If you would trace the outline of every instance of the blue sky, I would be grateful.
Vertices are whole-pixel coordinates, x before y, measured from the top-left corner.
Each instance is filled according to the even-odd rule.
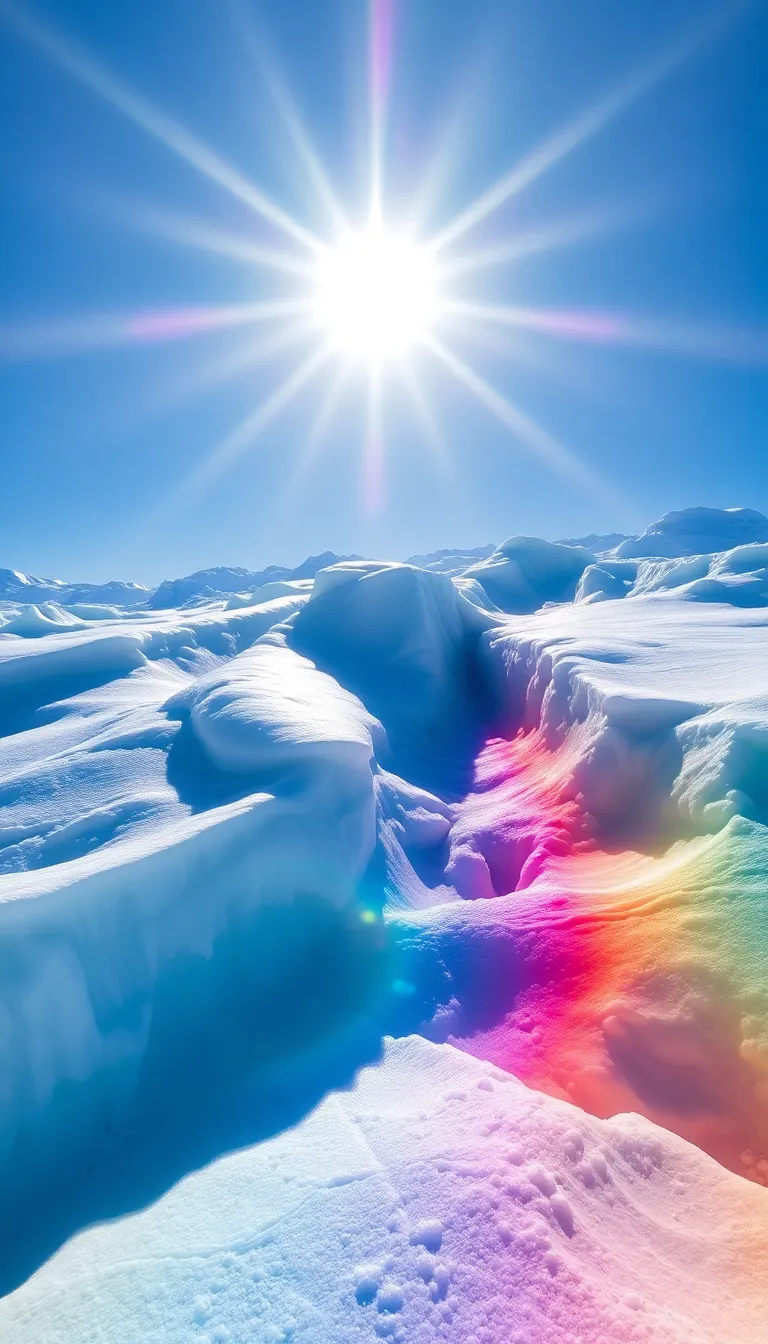
[[[402,0],[395,4],[383,195],[385,217],[396,223],[424,198],[423,235],[434,234],[517,163],[713,14],[734,14],[672,69],[465,235],[462,252],[584,220],[592,235],[485,269],[471,282],[473,300],[540,313],[581,315],[567,335],[454,321],[449,338],[457,359],[566,449],[583,469],[581,477],[546,464],[426,350],[412,356],[412,372],[433,417],[430,438],[396,378],[383,375],[383,481],[375,507],[365,500],[366,378],[353,374],[323,435],[312,432],[335,370],[326,366],[227,468],[189,489],[212,450],[286,379],[308,348],[288,346],[259,364],[242,365],[247,333],[241,325],[171,339],[146,338],[150,315],[219,309],[281,298],[285,281],[252,263],[176,242],[166,234],[188,226],[258,246],[287,247],[279,231],[72,76],[6,18],[13,5],[0,3],[0,164],[5,192],[0,231],[0,393],[2,409],[3,565],[78,578],[131,577],[149,582],[211,564],[293,563],[321,549],[398,557],[447,545],[474,545],[522,532],[554,537],[606,530],[637,531],[663,511],[691,503],[768,508],[768,181],[766,177],[768,8],[672,0]],[[332,225],[268,89],[270,75],[287,88],[338,197],[351,220],[364,219],[368,186],[368,8],[364,0],[137,0],[117,6],[99,0],[49,0],[24,9],[196,137],[303,226],[326,238]],[[584,314],[610,321],[598,338],[583,339]],[[221,365],[240,359],[240,371],[217,381]]]

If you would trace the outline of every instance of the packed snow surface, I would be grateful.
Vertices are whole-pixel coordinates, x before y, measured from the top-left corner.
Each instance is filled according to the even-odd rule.
[[[330,1096],[297,1130],[229,1157],[188,1178],[150,1209],[131,1218],[94,1228],[73,1240],[5,1303],[1,1315],[8,1339],[83,1344],[115,1338],[122,1344],[263,1343],[360,1344],[380,1340],[419,1344],[448,1339],[471,1344],[542,1344],[570,1341],[757,1344],[768,1329],[766,1192],[735,1177],[700,1152],[633,1114],[602,1121],[531,1091],[515,1079],[451,1048],[413,1037],[388,1045],[382,1065],[364,1071],[353,1091]]]
[[[137,599],[135,587],[105,596],[3,570],[0,705],[0,1336],[27,1344],[193,1340],[492,1344],[527,1341],[758,1341],[768,1337],[768,520],[748,510],[670,513],[638,539],[588,538],[576,545],[515,536],[499,547],[441,553],[404,564],[317,557],[295,571],[204,571]]]

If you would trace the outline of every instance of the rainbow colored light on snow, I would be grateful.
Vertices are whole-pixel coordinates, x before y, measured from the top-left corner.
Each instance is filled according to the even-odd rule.
[[[477,759],[474,789],[460,808],[459,831],[483,856],[486,864],[469,866],[459,894],[472,899],[470,917],[502,922],[521,950],[514,973],[518,978],[513,1007],[494,1024],[460,1040],[462,1047],[505,1068],[533,1086],[569,1100],[600,1116],[639,1110],[707,1150],[734,1169],[768,1182],[768,1000],[764,988],[768,933],[764,918],[767,846],[763,828],[736,816],[718,833],[678,842],[660,856],[600,846],[573,775],[580,745],[574,737],[553,752],[537,730],[510,741],[490,741]]]

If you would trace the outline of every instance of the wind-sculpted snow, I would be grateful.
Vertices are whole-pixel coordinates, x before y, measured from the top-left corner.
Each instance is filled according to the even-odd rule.
[[[231,1147],[290,1123],[376,1051],[379,1038],[368,1021],[381,953],[378,929],[361,921],[356,911],[358,887],[376,838],[369,716],[355,699],[279,643],[236,655],[301,603],[298,597],[235,612],[207,611],[190,620],[146,618],[61,637],[2,637],[0,676],[10,711],[3,756],[4,817],[0,911],[2,923],[2,1086],[0,1210],[3,1286],[6,1290],[76,1227],[151,1199],[185,1171]],[[251,692],[240,658],[260,667]]]
[[[453,827],[428,881],[389,827],[384,836],[394,880],[419,914],[397,916],[414,984],[428,983],[432,1035],[451,1040],[600,1115],[634,1108],[696,1141],[731,1166],[768,1182],[768,828],[768,695],[765,688],[768,625],[761,613],[735,618],[727,608],[700,609],[640,599],[631,604],[562,608],[490,633],[486,651],[508,691],[509,739],[488,743],[476,760],[474,788],[453,809]],[[462,899],[447,905],[447,889]],[[424,888],[434,884],[434,906]]]
[[[60,1342],[101,1338],[87,1304],[95,1283],[113,1338],[142,1340],[438,1341],[759,1340],[768,1334],[763,1280],[768,1262],[768,977],[768,611],[763,600],[768,547],[755,541],[717,555],[633,560],[520,537],[463,568],[438,555],[432,568],[352,560],[187,609],[122,612],[28,603],[0,633],[0,1225],[3,1230],[0,1336]],[[379,1055],[385,1035],[423,1038],[394,1047],[348,1098],[331,1097],[299,1129],[272,1140]],[[116,1225],[85,1233],[18,1288],[77,1229],[121,1214]],[[199,1172],[213,1158],[245,1145],[247,1151]]]
[[[617,598],[669,593],[678,598],[697,601],[726,603],[742,607],[756,607],[768,605],[768,545],[756,543],[737,547],[725,553],[696,555],[685,559],[631,561],[606,558],[588,566],[581,575],[575,595],[575,602],[593,602]]]

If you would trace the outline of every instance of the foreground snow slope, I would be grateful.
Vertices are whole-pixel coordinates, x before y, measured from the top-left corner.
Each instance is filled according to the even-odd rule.
[[[411,1038],[388,1047],[384,1063],[363,1073],[353,1092],[333,1095],[295,1131],[225,1159],[186,1180],[145,1213],[81,1234],[0,1307],[3,1337],[43,1344],[86,1344],[118,1339],[121,1344],[278,1344],[361,1344],[378,1339],[414,1344],[453,1340],[466,1344],[636,1344],[754,1344],[768,1336],[768,1235],[766,1192],[728,1173],[695,1149],[633,1115],[600,1122],[565,1104],[535,1094],[509,1076],[452,1049]]]
[[[305,1142],[358,1147],[348,1098],[329,1102],[305,1127],[171,1187],[216,1158],[289,1130],[379,1054],[383,1036],[424,1038],[462,1048],[395,1047],[355,1096],[371,1098],[364,1134],[398,1190],[442,1161],[451,1141],[486,1153],[476,1175],[485,1190],[497,1162],[492,1096],[475,1087],[488,1133],[448,1134],[450,1081],[423,1097],[424,1122],[412,1118],[420,1073],[479,1076],[471,1054],[532,1084],[538,1094],[503,1085],[528,1115],[526,1158],[566,1177],[547,1136],[567,1101],[582,1109],[567,1122],[617,1157],[618,1130],[647,1133],[646,1122],[604,1123],[614,1114],[636,1111],[682,1138],[660,1138],[665,1173],[694,1172],[736,1251],[713,1230],[711,1262],[693,1230],[704,1209],[653,1172],[630,1192],[574,1159],[573,1223],[545,1175],[538,1196],[506,1192],[527,1219],[540,1197],[562,1259],[528,1259],[528,1242],[481,1225],[454,1189],[435,1196],[461,1244],[479,1246],[471,1303],[498,1301],[499,1329],[445,1298],[445,1276],[422,1278],[419,1301],[380,1260],[396,1252],[332,1242],[330,1202],[288,1203],[279,1234],[294,1262],[310,1216],[330,1219],[296,1293],[319,1304],[306,1340],[386,1336],[456,1341],[524,1339],[761,1339],[763,1330],[738,1227],[768,1226],[768,554],[761,541],[712,555],[636,560],[517,537],[492,553],[420,567],[354,560],[182,610],[124,609],[60,602],[18,604],[0,635],[0,1290],[0,1334],[25,1340],[115,1338],[92,1319],[57,1336],[48,1277],[88,1244],[105,1301],[110,1283],[126,1282],[125,1319],[163,1339],[180,1330],[176,1290],[157,1288],[162,1304],[152,1321],[138,1304],[152,1274],[121,1238],[166,1237],[166,1209],[196,1227],[198,1201],[227,1213],[236,1173],[253,1172],[265,1218],[279,1216],[264,1175],[277,1149],[301,1168]],[[352,1312],[346,1276],[371,1259],[404,1292],[402,1311],[386,1293]],[[691,1284],[696,1306],[632,1278],[653,1246]],[[210,1341],[248,1337],[239,1289],[223,1316],[185,1317],[187,1336]],[[89,1234],[36,1276],[38,1268],[80,1229],[161,1199],[156,1212]],[[249,1274],[249,1308],[268,1339],[274,1292]],[[699,1258],[724,1302],[727,1280],[742,1304],[719,1316],[693,1268]],[[334,1200],[361,1199],[354,1226],[375,1227],[362,1181],[330,1188]],[[172,1265],[156,1250],[158,1275],[195,1274],[196,1250]],[[613,1275],[647,1303],[617,1306],[606,1285]],[[389,1154],[369,1136],[390,1105]],[[606,1251],[587,1241],[588,1215],[593,1200]],[[750,1181],[724,1174],[685,1139]],[[515,1301],[534,1313],[517,1325]]]
[[[458,1042],[519,1075],[600,1115],[635,1108],[692,1139],[735,1169],[768,1181],[768,690],[768,624],[764,614],[651,597],[622,603],[566,607],[506,622],[485,636],[484,654],[502,683],[508,737],[487,743],[475,759],[473,785],[451,809],[451,824],[428,866],[423,845],[409,843],[393,820],[382,826],[395,924],[407,953],[408,977],[425,991],[417,1003],[433,1035]]]

